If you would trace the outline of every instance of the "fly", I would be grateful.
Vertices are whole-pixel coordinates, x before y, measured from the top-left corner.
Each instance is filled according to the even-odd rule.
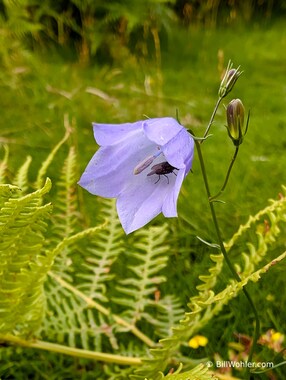
[[[158,179],[155,183],[159,182],[161,175],[162,175],[167,178],[169,185],[169,179],[167,175],[168,174],[173,173],[175,176],[174,170],[178,170],[178,169],[174,167],[167,162],[165,161],[166,162],[162,162],[151,167],[151,172],[146,175],[149,176],[156,174],[160,177]]]

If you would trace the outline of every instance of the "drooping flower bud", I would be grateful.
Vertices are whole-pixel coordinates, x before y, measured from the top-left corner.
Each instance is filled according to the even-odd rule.
[[[240,99],[233,99],[228,105],[226,110],[227,122],[227,127],[228,133],[233,142],[236,147],[241,144],[246,133],[248,125],[248,120],[245,127],[244,119],[245,111],[243,104]]]
[[[240,67],[236,68],[238,69],[234,69],[232,68],[232,64],[233,63],[229,62],[224,76],[221,82],[218,94],[221,98],[225,97],[232,89],[234,86],[237,80],[242,73],[239,69]]]

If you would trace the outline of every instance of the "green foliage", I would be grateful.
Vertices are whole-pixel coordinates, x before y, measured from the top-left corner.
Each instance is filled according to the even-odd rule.
[[[4,33],[0,34],[9,39],[14,50],[20,46],[24,36],[30,35],[32,41],[31,46],[42,48],[52,44],[57,44],[75,49],[81,63],[87,63],[100,50],[100,61],[107,58],[116,59],[115,51],[119,43],[123,51],[128,49],[128,43],[132,33],[138,45],[142,45],[142,31],[145,39],[144,45],[150,34],[153,40],[152,33],[155,28],[160,30],[163,25],[166,30],[170,20],[174,21],[174,13],[170,5],[176,1],[159,0],[137,1],[135,4],[133,0],[123,1],[113,0],[108,2],[88,0],[83,1],[75,0],[64,2],[55,2],[51,0],[43,2],[38,0],[21,0],[13,1],[5,0],[3,6],[4,11],[0,21]],[[9,55],[11,49],[3,38],[2,51],[3,61],[9,66]]]
[[[56,1],[50,0],[44,2],[39,0],[20,0],[14,1],[4,0],[0,16],[0,26],[2,30],[0,36],[2,59],[9,66],[9,53],[18,54],[17,49],[23,53],[24,50],[21,43],[24,37],[30,36],[30,47],[46,48],[54,44],[66,46],[77,51],[81,62],[88,62],[99,50],[100,60],[107,58],[116,59],[115,49],[119,43],[123,51],[133,45],[137,54],[148,55],[150,40],[156,44],[154,32],[170,30],[178,15],[184,24],[202,24],[211,27],[224,24],[246,22],[259,18],[269,19],[274,15],[281,14],[285,9],[283,3],[278,2],[274,4],[271,0],[261,2],[257,1],[243,4],[234,2],[230,4],[222,0],[218,1],[211,1],[194,4],[188,1],[160,0],[137,1],[129,0],[122,1],[118,0],[103,1],[83,0]],[[124,54],[119,58],[124,59]]]
[[[211,66],[216,67],[217,49],[224,45],[225,58],[235,53],[234,49],[244,36],[219,31],[213,35],[196,32],[179,34],[175,39],[177,50],[166,51],[163,58],[164,96],[156,103],[146,88],[146,67],[132,71],[96,67],[80,71],[77,67],[57,61],[50,65],[41,56],[36,71],[32,63],[24,75],[15,73],[20,60],[14,59],[24,46],[19,44],[12,55],[7,54],[6,67],[10,66],[11,82],[7,82],[7,71],[3,69],[0,79],[6,79],[2,88],[3,115],[0,142],[7,144],[0,163],[0,178],[1,188],[0,205],[5,220],[11,220],[3,240],[0,234],[0,244],[13,261],[1,260],[0,268],[7,264],[5,275],[0,271],[1,287],[0,313],[1,324],[0,377],[17,379],[68,378],[124,380],[132,374],[134,379],[157,379],[171,377],[175,379],[212,378],[203,364],[193,369],[194,365],[217,352],[224,358],[234,330],[251,335],[253,318],[240,295],[241,287],[248,286],[260,311],[262,332],[272,326],[283,333],[283,314],[280,309],[284,301],[282,252],[285,248],[285,194],[265,208],[264,201],[279,190],[284,177],[283,146],[284,107],[281,95],[283,70],[278,63],[275,51],[283,52],[283,28],[265,33],[260,53],[255,47],[262,38],[258,32],[251,38],[247,29],[242,50],[236,56],[243,55],[243,66],[252,73],[243,93],[254,110],[251,127],[228,192],[224,194],[227,205],[216,204],[226,240],[237,226],[242,224],[225,246],[243,281],[239,285],[229,279],[229,273],[220,254],[210,254],[210,248],[195,241],[194,234],[199,233],[208,241],[214,241],[208,215],[205,211],[196,163],[193,175],[186,178],[180,199],[179,222],[168,220],[168,225],[161,225],[159,218],[150,226],[126,238],[117,217],[115,201],[103,200],[80,193],[76,184],[81,170],[94,151],[94,143],[90,138],[89,120],[133,120],[143,113],[154,113],[154,105],[159,103],[160,113],[173,114],[172,108],[179,103],[182,122],[200,127],[201,121],[209,109],[217,80]],[[37,16],[51,39],[61,44],[68,43],[70,29],[78,30],[68,12],[48,15],[49,2],[41,2]],[[224,129],[216,125],[216,144],[205,146],[210,158],[210,177],[219,188],[224,168],[222,162],[230,151],[224,139]],[[52,190],[38,198],[37,205],[19,214],[13,222],[5,211],[6,204],[20,207],[19,199],[33,195],[43,187],[47,176],[53,180]],[[61,131],[58,125],[64,111],[75,115],[80,125],[66,145],[70,130],[65,118],[67,133],[58,145],[56,141]],[[101,36],[94,35],[95,43],[99,43],[122,10],[114,8],[102,15]],[[110,362],[96,358],[71,358],[67,349],[72,347],[92,353],[110,353]],[[197,333],[207,335],[209,346],[194,351],[187,346],[187,339]],[[94,83],[118,102],[90,96],[85,89]],[[141,29],[140,12],[129,15],[128,34]],[[60,345],[62,354],[40,351],[42,340]],[[155,26],[161,31],[161,21],[150,19],[147,7],[142,3],[147,29]],[[248,50],[262,59],[259,71],[249,57]],[[137,373],[131,361],[135,358],[147,358]],[[130,365],[115,364],[114,354],[130,360]],[[275,83],[268,76],[276,66],[280,68]],[[47,43],[36,31],[33,36],[41,46]],[[25,338],[20,341],[8,341],[8,334]],[[20,38],[28,33],[10,35],[8,40]],[[260,97],[254,96],[258,86],[264,86]],[[264,115],[268,115],[270,128],[264,128]],[[47,91],[49,83],[60,89],[54,92]],[[52,146],[52,153],[41,163],[43,156]],[[274,352],[266,352],[266,359],[271,360]],[[2,297],[2,288],[8,290],[9,296]],[[269,172],[274,174],[265,181],[262,177]],[[38,347],[14,347],[35,343]],[[52,271],[48,271],[48,261],[53,261]],[[60,39],[54,20],[62,31]],[[104,2],[103,7],[111,7],[112,2]],[[61,95],[66,92],[73,94],[68,98]],[[250,212],[255,214],[244,224]],[[266,276],[257,284],[262,272]],[[225,328],[225,318],[229,319],[229,326]],[[36,20],[36,8],[31,11]],[[53,209],[45,203],[52,201]],[[148,346],[156,348],[149,353]],[[206,83],[207,92],[201,91]],[[16,231],[21,238],[15,238]]]
[[[42,163],[38,171],[37,177],[35,185],[37,187],[41,186],[43,182],[49,167],[53,161],[57,153],[61,147],[66,141],[70,135],[71,131],[71,128],[67,120],[66,114],[65,116],[65,134],[61,140],[55,145],[50,153]],[[69,166],[69,161],[73,159],[72,155],[71,154],[71,159],[67,158],[67,160],[66,165]],[[65,179],[69,181],[69,178]],[[71,173],[68,174],[71,175]]]
[[[158,274],[166,267],[168,258],[167,254],[169,247],[165,242],[168,232],[166,224],[161,226],[154,227],[136,232],[134,236],[136,240],[131,251],[128,252],[128,259],[132,264],[127,267],[131,271],[130,276],[120,280],[116,290],[122,295],[113,298],[113,301],[127,308],[123,315],[134,325],[143,318],[152,323],[153,319],[146,309],[153,304],[150,299],[156,291],[158,286],[166,280],[166,277]]]
[[[184,313],[184,310],[181,303],[175,295],[167,295],[161,298],[160,301],[155,304],[158,310],[156,317],[155,325],[156,329],[155,330],[156,334],[160,337],[164,336],[168,336],[171,334],[173,326],[175,326],[178,324]]]
[[[52,207],[50,203],[41,206],[43,196],[51,189],[51,181],[47,180],[43,188],[25,196],[19,197],[11,197],[12,193],[15,187],[8,187],[4,185],[0,185],[1,202],[0,227],[1,238],[0,245],[0,260],[1,264],[0,291],[1,295],[0,300],[0,332],[13,332],[16,334],[27,335],[32,334],[39,329],[42,319],[44,310],[45,298],[43,290],[43,284],[54,259],[53,255],[43,251],[44,235],[47,228],[47,220],[49,219]],[[10,189],[11,196],[7,197],[7,193]]]
[[[78,200],[76,189],[76,157],[74,148],[70,147],[68,155],[64,161],[63,165],[57,185],[57,197],[58,201],[55,205],[52,220],[50,246],[59,244],[79,231],[79,223]],[[68,243],[56,256],[54,265],[54,269],[57,273],[68,275],[68,271],[67,270],[71,264],[72,258],[71,260],[70,253],[74,250]]]
[[[192,370],[181,373],[181,365],[178,369],[178,370],[173,373],[167,374],[165,377],[162,373],[160,379],[165,379],[163,378],[170,379],[168,378],[175,380],[198,380],[196,379],[205,380],[209,380],[213,379],[213,374],[208,373],[208,368],[202,364],[200,364],[193,369]]]
[[[24,195],[25,194],[27,193],[29,188],[28,177],[29,168],[32,161],[32,157],[30,156],[29,155],[26,159],[26,160],[22,166],[21,166],[16,174],[14,181],[15,185],[19,187]]]
[[[85,258],[78,271],[75,276],[81,280],[78,288],[93,299],[97,299],[102,302],[106,302],[110,301],[106,295],[108,283],[112,281],[115,276],[115,274],[111,272],[112,267],[118,258],[124,251],[123,238],[123,232],[117,216],[115,204],[115,200],[111,199],[103,199],[100,203],[100,212],[102,221],[107,221],[108,227],[104,229],[97,235],[96,239],[92,239],[86,247]]]
[[[4,156],[1,162],[0,163],[0,184],[4,184],[6,176],[6,173],[8,161],[9,152],[8,147],[4,145],[4,149],[5,151]]]
[[[89,307],[85,301],[66,289],[51,277],[46,283],[47,305],[47,312],[42,329],[42,336],[48,339],[62,344],[66,344],[71,347],[80,347],[87,350],[103,351],[103,339],[106,338],[114,348],[117,348],[117,343],[111,328],[106,328],[108,321],[104,316],[97,315],[96,311]]]
[[[76,169],[76,158],[75,151],[74,147],[70,147],[68,155],[63,164],[60,177],[57,186],[57,195],[59,200],[55,206],[55,216],[53,219],[53,228],[52,235],[56,237],[58,241],[61,241],[63,238],[71,236],[74,232],[78,230],[78,218],[76,188],[75,187],[77,170]]]
[[[285,222],[286,208],[285,194],[262,210],[238,230],[226,245],[229,252],[240,240],[250,252],[242,254],[237,266],[243,281],[237,282],[230,280],[223,286],[219,280],[224,268],[223,254],[210,254],[213,265],[209,267],[207,274],[198,276],[201,282],[197,287],[198,293],[190,298],[187,312],[182,306],[181,302],[173,293],[160,295],[163,284],[167,281],[166,271],[169,253],[176,244],[170,237],[168,224],[153,226],[138,231],[126,239],[119,224],[114,200],[100,200],[97,204],[99,227],[81,228],[85,220],[80,211],[80,201],[75,187],[78,176],[77,158],[74,147],[70,147],[55,185],[53,214],[51,204],[44,204],[43,198],[50,189],[51,183],[48,179],[43,188],[29,193],[29,168],[32,160],[29,156],[15,174],[14,185],[1,184],[0,188],[1,224],[1,295],[1,339],[29,346],[29,336],[33,335],[61,345],[61,352],[69,353],[70,348],[82,348],[87,353],[119,353],[123,358],[142,357],[142,365],[135,372],[131,367],[123,369],[115,363],[104,367],[104,372],[108,379],[140,379],[157,380],[170,377],[176,379],[211,379],[207,367],[201,364],[191,370],[187,367],[194,365],[181,353],[181,348],[191,336],[200,331],[232,301],[249,282],[257,282],[263,274],[285,257],[286,253],[268,261],[258,268],[281,231],[281,225]],[[53,162],[56,154],[69,136],[68,128],[65,136],[55,147],[44,161],[36,178],[36,186],[40,185]],[[2,179],[6,177],[8,162],[8,153],[6,149],[1,167]],[[146,357],[146,348],[153,345],[153,337],[160,337],[159,344],[150,350],[150,354]],[[247,243],[249,231],[254,231],[257,237],[256,243]],[[170,362],[178,368],[176,372],[163,375]],[[131,336],[128,347],[123,345],[122,336]],[[179,364],[182,359],[189,364],[185,369]],[[17,341],[19,335],[27,337],[27,341]],[[45,342],[38,341],[40,346],[45,347]],[[49,229],[47,221],[51,221]]]
[[[271,204],[258,212],[255,216],[250,216],[248,220],[245,224],[240,226],[238,230],[226,245],[227,250],[230,251],[251,228],[255,230],[255,234],[257,238],[257,244],[255,245],[248,241],[246,245],[247,249],[247,252],[242,252],[242,256],[244,263],[244,267],[242,271],[241,265],[237,264],[237,272],[242,273],[242,277],[248,275],[254,271],[257,266],[263,259],[271,246],[275,244],[277,238],[281,232],[280,224],[286,221],[286,189],[283,185],[283,193],[280,194],[280,200],[270,200]]]
[[[267,252],[269,243],[273,243],[280,231],[278,223],[285,222],[286,208],[286,197],[282,195],[280,200],[275,202],[273,200],[271,205],[254,216],[250,217],[249,221],[245,226],[241,226],[239,230],[230,241],[226,247],[230,248],[235,240],[250,228],[251,223],[260,221],[260,218],[268,214],[270,221],[266,233],[257,232],[259,237],[256,245],[249,243],[247,245],[250,249],[250,254],[243,253],[244,263],[244,268],[238,267],[242,282],[236,282],[232,280],[223,290],[216,292],[215,285],[223,267],[223,254],[211,255],[211,259],[215,262],[215,265],[209,269],[209,275],[199,276],[203,284],[196,286],[199,292],[198,295],[191,298],[188,306],[192,312],[186,312],[184,319],[180,321],[179,325],[173,327],[171,337],[160,340],[161,347],[151,350],[153,357],[146,359],[146,365],[136,371],[135,379],[143,379],[147,376],[151,380],[160,380],[159,370],[168,363],[169,359],[182,343],[191,336],[199,331],[221,311],[232,299],[236,297],[241,289],[249,282],[256,282],[260,279],[261,275],[265,273],[275,264],[282,260],[286,257],[286,251],[257,270],[255,269]]]
[[[173,334],[168,338],[160,340],[161,345],[162,347],[150,350],[154,357],[151,359],[149,358],[145,360],[145,365],[141,368],[135,371],[136,375],[130,377],[135,380],[145,379],[147,375],[149,380],[158,380],[162,378],[161,375],[160,370],[166,366],[171,356],[186,339],[192,334],[201,328],[216,315],[221,311],[224,305],[231,301],[248,282],[257,282],[260,278],[262,274],[267,272],[271,267],[286,257],[286,251],[284,253],[249,276],[244,278],[241,282],[233,282],[222,291],[216,294],[210,289],[207,298],[199,296],[191,298],[189,308],[193,311],[185,313],[185,317],[177,327],[173,327]]]

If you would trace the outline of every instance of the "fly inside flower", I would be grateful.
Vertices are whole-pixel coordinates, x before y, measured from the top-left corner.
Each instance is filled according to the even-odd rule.
[[[159,182],[161,174],[162,175],[167,178],[167,180],[169,185],[169,179],[167,175],[168,174],[173,173],[175,176],[174,170],[178,170],[178,169],[169,164],[167,161],[165,161],[151,167],[151,172],[146,175],[149,176],[156,174],[160,177],[158,179],[155,183]]]

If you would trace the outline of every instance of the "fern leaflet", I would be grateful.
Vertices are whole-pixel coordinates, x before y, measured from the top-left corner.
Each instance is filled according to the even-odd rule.
[[[41,187],[47,174],[47,171],[54,158],[56,154],[60,148],[66,141],[70,135],[71,131],[71,129],[65,117],[65,126],[66,132],[64,136],[60,142],[55,146],[46,159],[42,164],[38,172],[37,178],[36,181],[36,188],[37,188]]]
[[[163,368],[165,368],[173,353],[177,350],[181,343],[186,341],[186,339],[200,329],[210,320],[221,311],[222,308],[232,299],[237,296],[238,292],[249,282],[257,282],[263,273],[267,272],[272,266],[282,260],[286,257],[286,250],[284,253],[260,269],[246,277],[240,282],[233,282],[227,286],[224,290],[216,294],[212,291],[210,291],[207,298],[203,299],[200,297],[193,297],[189,306],[192,311],[185,313],[185,318],[181,320],[179,326],[173,328],[173,334],[168,338],[160,340],[162,347],[151,350],[153,357],[146,360],[146,364],[141,368],[136,371],[134,377],[132,374],[131,378],[135,380],[148,378],[148,380],[158,380],[162,378],[160,374]]]
[[[281,231],[280,226],[281,222],[286,222],[286,188],[283,186],[284,195],[280,197],[280,199],[276,201],[272,200],[270,205],[255,215],[250,217],[246,224],[240,227],[238,231],[227,244],[228,252],[236,241],[236,240],[248,231],[254,223],[257,223],[255,232],[257,237],[257,242],[255,245],[249,241],[246,245],[248,252],[243,252],[242,256],[244,263],[244,267],[240,264],[236,263],[236,269],[242,278],[243,277],[247,276],[254,271],[258,264],[263,260],[269,249],[269,248],[276,240]],[[264,218],[263,223],[260,222],[262,217]]]
[[[50,190],[51,184],[49,179],[43,188],[23,197],[17,198],[9,198],[2,204],[0,218],[0,232],[1,236],[0,243],[0,332],[6,332],[17,331],[22,334],[33,332],[38,329],[42,319],[45,300],[43,290],[43,283],[49,270],[53,260],[53,256],[45,253],[42,250],[44,239],[43,234],[46,230],[47,226],[46,222],[50,216],[52,206],[48,204],[41,206],[43,196]]]
[[[77,176],[76,171],[76,160],[77,160],[74,147],[71,147],[67,157],[64,162],[59,181],[56,183],[57,199],[52,217],[51,238],[49,242],[49,246],[53,246],[59,243],[64,239],[69,237],[79,231],[79,221],[78,202],[76,187],[76,180]],[[68,245],[56,256],[53,270],[70,280],[69,274],[71,266],[73,262],[73,258],[71,255],[72,248]]]
[[[4,154],[4,158],[3,159],[0,163],[0,184],[4,184],[6,179],[7,163],[8,163],[9,151],[8,147],[5,144],[4,146],[4,150],[5,150]]]
[[[111,271],[111,267],[122,252],[124,248],[123,243],[123,232],[117,214],[114,199],[104,199],[100,202],[103,206],[101,210],[102,217],[108,222],[107,226],[99,232],[95,239],[91,239],[86,249],[86,253],[84,257],[84,261],[76,276],[82,280],[78,287],[92,298],[106,302],[109,300],[106,296],[106,285],[115,275],[110,273]]]
[[[158,313],[156,317],[155,329],[155,333],[160,337],[165,336],[169,336],[172,332],[173,326],[177,325],[184,315],[184,310],[180,302],[174,295],[168,295],[163,298],[157,304],[154,300],[154,306],[156,306]]]
[[[27,156],[26,160],[22,166],[21,166],[17,172],[13,182],[14,182],[14,184],[20,188],[23,194],[26,194],[28,190],[29,185],[27,184],[29,183],[28,178],[28,171],[32,160],[31,156]]]
[[[50,278],[46,285],[46,290],[48,294],[47,303],[47,311],[43,326],[42,335],[50,340],[60,343],[66,343],[71,347],[81,347],[87,350],[103,351],[103,340],[108,341],[113,348],[117,350],[117,341],[112,331],[112,327],[106,318],[89,307],[86,302],[72,293]]]
[[[124,296],[114,298],[113,301],[128,308],[123,315],[134,325],[143,318],[147,320],[153,320],[145,309],[152,304],[151,296],[153,296],[159,285],[167,279],[158,273],[167,265],[168,258],[167,253],[170,247],[164,243],[168,232],[166,224],[161,226],[152,227],[138,231],[135,235],[136,241],[134,244],[135,251],[128,252],[129,261],[133,260],[135,264],[127,266],[135,276],[124,279],[120,281],[120,286],[117,286],[117,290]]]

